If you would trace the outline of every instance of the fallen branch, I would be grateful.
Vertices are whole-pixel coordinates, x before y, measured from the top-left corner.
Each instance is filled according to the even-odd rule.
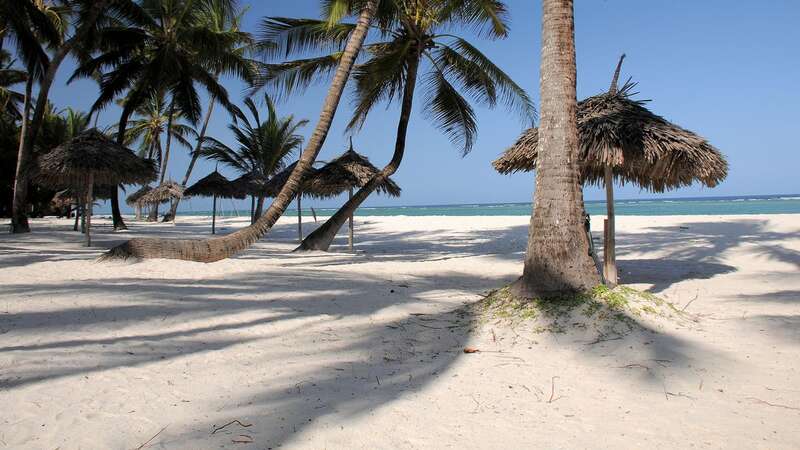
[[[771,403],[754,397],[747,397],[747,399],[754,401],[754,402],[764,404],[770,406],[775,407],[792,410],[800,411],[800,408],[784,405]]]
[[[168,426],[169,425],[165,426],[159,431],[149,439],[138,447],[137,446],[136,450],[141,450],[151,442],[165,430]]]
[[[212,435],[230,425],[234,424],[238,424],[241,426],[246,428],[252,426],[252,424],[245,424],[240,421],[238,419],[231,421],[219,427],[214,428],[214,429],[211,433]]]

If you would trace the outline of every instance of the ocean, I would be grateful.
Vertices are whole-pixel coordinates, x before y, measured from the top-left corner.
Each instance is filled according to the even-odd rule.
[[[730,197],[711,197],[620,200],[615,201],[616,215],[652,216],[669,215],[726,215],[761,214],[781,214],[800,213],[800,193],[789,195],[773,195]],[[531,215],[532,203],[496,203],[494,204],[467,204],[412,206],[364,207],[358,209],[357,216],[521,216]],[[590,215],[605,215],[606,209],[605,201],[586,201],[586,209]],[[224,216],[247,215],[249,211],[245,210],[233,211],[229,207],[217,212]],[[328,216],[335,212],[337,208],[314,208],[317,216]],[[179,213],[189,215],[210,215],[210,211],[183,211]],[[310,208],[303,208],[303,216],[313,215]],[[285,215],[296,215],[296,209],[289,209]]]

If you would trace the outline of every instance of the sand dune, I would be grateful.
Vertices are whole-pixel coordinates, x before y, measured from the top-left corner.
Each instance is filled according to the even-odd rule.
[[[487,291],[511,282],[521,271],[528,217],[357,217],[357,254],[344,254],[345,236],[339,236],[333,253],[294,254],[296,226],[291,218],[282,219],[266,239],[238,257],[212,264],[166,260],[96,263],[102,249],[135,235],[205,236],[209,229],[205,217],[179,218],[177,225],[132,223],[129,232],[112,233],[107,219],[95,219],[94,248],[86,250],[68,220],[34,220],[32,234],[0,236],[0,448],[27,449],[244,448],[656,448],[798,448],[800,438],[800,215],[730,216],[618,217],[618,255],[622,282],[656,294],[699,319],[692,327],[664,322],[606,341],[576,330],[553,334],[486,321],[477,324],[471,306]],[[226,233],[244,224],[240,219],[224,219],[217,227]],[[466,345],[482,350],[465,355]],[[593,220],[597,237],[602,218]]]

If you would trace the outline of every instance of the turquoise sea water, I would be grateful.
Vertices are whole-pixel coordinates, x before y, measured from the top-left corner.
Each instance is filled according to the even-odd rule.
[[[620,215],[656,216],[661,215],[720,215],[800,213],[800,194],[784,195],[755,196],[737,197],[715,197],[621,200],[615,201],[616,213]],[[532,203],[499,203],[495,204],[470,204],[413,206],[367,207],[359,208],[356,215],[361,216],[492,216],[515,215],[524,216],[531,214]],[[606,210],[605,201],[588,201],[585,206],[590,215],[604,215]],[[315,208],[317,216],[326,216],[335,213],[336,208]],[[210,214],[210,211],[183,211],[182,214]],[[236,215],[234,211],[225,210],[221,215],[231,216]],[[311,209],[303,208],[303,215],[311,215]],[[295,215],[297,210],[289,209],[285,215]],[[249,211],[239,211],[239,215],[247,215]]]

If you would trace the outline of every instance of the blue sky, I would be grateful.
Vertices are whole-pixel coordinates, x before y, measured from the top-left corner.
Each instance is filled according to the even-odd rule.
[[[576,2],[576,35],[579,99],[607,90],[619,54],[627,53],[622,77],[632,76],[638,84],[639,98],[652,99],[647,107],[671,121],[705,136],[727,156],[731,170],[727,180],[715,189],[695,187],[655,195],[632,186],[617,187],[618,198],[742,195],[800,192],[795,169],[800,166],[800,145],[789,137],[798,120],[800,65],[797,48],[800,41],[800,1],[734,2],[721,0],[653,2],[630,0],[591,0]],[[479,123],[478,139],[472,152],[464,158],[445,136],[424,119],[419,98],[411,120],[404,163],[394,178],[404,190],[398,200],[373,195],[365,204],[374,206],[531,201],[533,173],[502,176],[494,172],[489,163],[514,141],[524,127],[518,118],[500,107],[494,110],[477,108]],[[531,0],[508,0],[512,30],[507,40],[485,41],[467,32],[462,35],[477,45],[524,88],[539,105],[540,1]],[[395,103],[387,108],[377,108],[354,138],[356,149],[380,167],[390,160],[399,108]],[[318,1],[312,0],[251,2],[246,28],[252,32],[264,16],[317,17]],[[93,81],[64,84],[74,65],[65,63],[50,98],[58,106],[88,109],[98,93]],[[303,133],[309,135],[317,118],[327,85],[321,84],[278,104],[279,112],[312,120]],[[346,149],[345,125],[352,110],[349,96],[342,103],[319,159],[331,159]],[[208,133],[230,143],[227,114],[216,109]],[[171,178],[180,180],[188,161],[187,151],[177,148],[168,166]],[[202,160],[194,170],[193,181],[212,171],[215,164]],[[186,209],[201,210],[209,208],[211,200],[193,199],[185,204]],[[228,80],[224,81],[233,98],[243,98],[242,84]],[[101,115],[100,124],[116,123],[118,110],[110,108]],[[304,206],[338,206],[342,198],[322,201],[305,200]],[[586,188],[585,197],[590,200],[603,199],[603,194],[598,188]],[[220,168],[230,178],[236,173]]]

